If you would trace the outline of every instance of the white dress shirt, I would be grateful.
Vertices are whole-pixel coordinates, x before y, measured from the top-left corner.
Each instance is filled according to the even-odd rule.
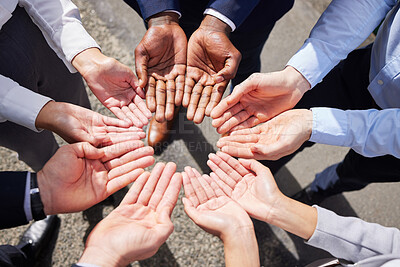
[[[84,50],[93,47],[100,47],[86,31],[82,25],[78,8],[69,0],[2,0],[0,3],[0,32],[3,25],[12,17],[12,13],[15,9],[17,5],[23,7],[32,19],[34,23],[38,26],[49,45],[72,73],[77,71],[70,63],[74,57]],[[8,120],[28,128],[34,131],[39,131],[35,126],[35,121],[38,114],[44,105],[52,99],[35,93],[6,77],[0,75],[0,123]]]
[[[400,50],[400,21],[399,2],[394,0],[365,0],[361,1],[333,0],[330,5],[322,15],[313,29],[309,37],[301,48],[290,60],[287,65],[293,66],[308,80],[312,87],[319,83],[326,74],[352,51],[358,47],[385,18],[376,37],[372,50],[368,90],[377,104],[382,108],[389,110],[381,111],[375,110],[353,111],[345,111],[323,108],[312,108],[314,118],[313,129],[310,141],[332,145],[347,146],[352,148],[362,155],[369,157],[391,154],[400,159],[400,122],[399,118],[400,98]]]

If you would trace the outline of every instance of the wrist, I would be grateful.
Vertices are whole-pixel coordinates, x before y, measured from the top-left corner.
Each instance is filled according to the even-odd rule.
[[[49,215],[56,214],[58,213],[54,212],[53,211],[51,196],[51,189],[44,173],[43,170],[42,170],[37,173],[37,177],[38,187],[40,192],[41,200],[43,204],[43,208],[46,215]]]
[[[290,87],[298,89],[303,95],[306,91],[310,90],[311,86],[307,79],[296,69],[293,67],[289,65],[287,66],[286,66],[284,70],[283,69],[284,75],[291,83]]]
[[[109,267],[125,266],[129,264],[129,262],[127,263],[123,263],[117,258],[106,251],[102,250],[101,248],[95,247],[86,247],[78,263],[84,263],[91,264],[99,266],[111,266]]]
[[[91,69],[95,68],[110,59],[102,53],[98,48],[90,48],[85,50],[84,50],[75,56],[71,62],[72,64],[85,79],[86,73],[88,73]]]
[[[51,130],[51,126],[53,123],[55,116],[55,111],[57,107],[58,103],[54,101],[48,101],[42,108],[36,118],[35,123],[35,127],[38,129],[42,129]]]
[[[207,31],[217,32],[221,32],[229,36],[232,30],[229,25],[228,25],[224,22],[216,17],[209,15],[205,15],[205,16],[199,28],[200,28]]]
[[[148,26],[149,28],[154,26],[167,25],[179,25],[179,16],[177,13],[173,12],[165,11],[167,12],[161,12],[154,15],[149,18],[148,22]]]

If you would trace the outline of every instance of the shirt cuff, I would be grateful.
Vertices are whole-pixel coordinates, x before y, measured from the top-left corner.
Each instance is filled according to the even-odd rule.
[[[347,125],[347,116],[345,111],[337,109],[331,108],[312,108],[313,118],[313,124],[312,133],[309,141],[323,144],[340,146],[344,146],[346,141],[348,128]]]
[[[30,188],[31,182],[31,173],[29,172],[27,172],[26,183],[25,191],[24,206],[24,211],[28,222],[32,220],[33,220],[33,218],[31,208]]]
[[[2,99],[0,99],[0,119],[10,121],[28,128],[36,132],[40,132],[41,130],[36,128],[35,123],[37,117],[40,111],[46,103],[52,100],[51,98],[38,94],[17,84],[14,81],[14,85]]]
[[[180,12],[176,10],[166,10],[162,12],[170,12],[175,13],[179,15],[179,18],[181,18],[181,16],[182,16]]]
[[[234,24],[232,20],[231,20],[227,17],[216,10],[211,8],[207,8],[204,12],[203,14],[206,15],[210,15],[215,17],[219,19],[225,23],[230,27],[232,32],[236,29],[236,25]]]
[[[286,65],[292,66],[302,74],[307,80],[310,84],[312,88],[321,81],[327,74],[331,69],[332,62],[329,58],[324,52],[319,50],[311,41],[311,38],[309,38],[293,57],[290,59]]]

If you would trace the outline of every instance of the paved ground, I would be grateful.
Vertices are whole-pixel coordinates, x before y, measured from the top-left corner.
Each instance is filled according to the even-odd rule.
[[[136,14],[121,1],[109,0],[74,0],[81,10],[84,25],[102,47],[105,54],[112,56],[133,67],[133,51],[145,31],[142,21]],[[133,266],[220,266],[224,265],[222,244],[218,239],[204,232],[192,223],[185,214],[181,203],[178,203],[173,215],[175,231],[155,256],[145,261],[134,263]],[[297,0],[293,9],[278,22],[262,52],[263,72],[280,70],[301,45],[320,14],[327,5],[330,0]],[[362,191],[344,194],[325,201],[324,206],[332,209],[340,214],[358,216],[366,220],[400,228],[400,193],[400,184],[371,185]],[[209,172],[205,164],[208,153],[216,150],[215,144],[218,136],[207,118],[201,125],[195,125],[185,120],[182,113],[175,127],[176,136],[162,154],[157,156],[157,161],[172,161],[178,163],[178,170],[183,170],[184,166],[189,165],[196,167],[204,172]],[[92,227],[115,206],[125,193],[120,191],[110,202],[98,205],[82,213],[61,215],[62,225],[53,256],[53,266],[68,266],[78,259],[83,248],[85,237]],[[260,249],[261,263],[265,266],[303,266],[311,261],[327,254],[319,250],[308,247],[298,238],[260,222],[255,222]],[[312,181],[315,174],[328,166],[341,160],[349,149],[318,145],[299,154],[279,172],[276,178],[282,191],[290,195]],[[26,170],[29,168],[23,163],[18,161],[16,153],[1,148],[0,153],[0,170]],[[16,244],[25,227],[0,231],[0,244]],[[110,113],[91,95],[93,109],[104,114]]]

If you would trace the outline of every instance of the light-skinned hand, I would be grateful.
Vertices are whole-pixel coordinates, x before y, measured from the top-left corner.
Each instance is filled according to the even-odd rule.
[[[267,222],[269,222],[269,215],[270,211],[280,200],[283,195],[279,190],[269,169],[264,166],[260,163],[254,160],[236,159],[223,152],[217,152],[217,154],[209,154],[209,159],[207,163],[211,170],[210,176],[214,181],[224,192],[228,196],[241,205],[251,217]]]
[[[293,108],[298,102],[306,91],[310,89],[310,84],[298,71],[289,65],[284,70],[277,72],[261,74],[262,73],[253,74],[247,79],[235,87],[231,94],[220,102],[213,110],[211,114],[212,124],[217,130],[221,134],[240,129],[250,128],[270,119],[284,111]]]
[[[118,118],[127,122],[132,125],[140,128],[147,124],[152,115],[146,106],[144,101],[145,95],[143,89],[139,87],[137,78],[131,69],[127,66],[112,58],[105,56],[96,48],[90,48],[78,54],[72,61],[73,65],[83,77],[91,90],[101,103],[117,116]]]
[[[199,172],[195,169],[187,166],[184,173],[182,173],[185,196],[182,200],[184,204],[185,211],[188,215],[196,224],[209,233],[218,236],[224,243],[226,266],[230,267],[235,266],[259,266],[259,261],[257,244],[253,225],[248,215],[239,204],[227,196],[217,184],[207,175],[201,176]]]
[[[75,212],[84,210],[96,204],[105,199],[110,195],[137,179],[138,176],[144,172],[143,168],[150,166],[154,163],[154,159],[153,155],[154,151],[151,147],[145,147],[142,141],[137,140],[120,143],[99,149],[94,147],[88,143],[79,143],[62,146],[37,174],[39,187],[42,201],[44,206],[44,210],[47,215],[54,214]]]
[[[186,69],[187,37],[178,22],[178,14],[171,12],[162,12],[150,18],[148,25],[148,30],[135,50],[136,70],[139,80],[139,86],[146,89],[146,100],[149,110],[156,113],[155,117],[158,122],[173,119],[175,105],[180,106],[182,102]]]
[[[187,108],[187,118],[197,123],[201,123],[205,115],[209,116],[212,110],[220,101],[228,83],[236,74],[241,58],[241,54],[230,41],[228,36],[231,30],[227,24],[212,16],[206,15],[200,26],[192,35],[189,40],[188,45],[187,71],[185,83],[185,88],[182,105]]]
[[[175,174],[176,166],[173,162],[166,165],[162,163],[158,163],[154,168],[151,173],[147,172],[143,173],[134,183],[120,205],[96,226],[87,239],[85,250],[79,262],[84,263],[96,264],[99,266],[127,266],[130,262],[147,258],[155,254],[159,248],[167,239],[174,229],[170,216],[177,201],[182,182],[181,174]]]
[[[139,140],[145,138],[145,134],[143,130],[133,126],[129,128],[129,123],[121,120],[104,116],[98,113],[82,107],[68,103],[50,101],[42,108],[37,117],[35,124],[37,128],[46,129],[56,133],[69,143],[82,142],[88,142],[94,146],[105,146],[131,140]]]
[[[234,157],[249,158],[260,160],[277,160],[294,152],[306,141],[310,138],[312,131],[312,124],[313,118],[312,111],[303,109],[294,109],[282,113],[270,120],[253,128],[234,131],[228,136],[222,138],[217,142],[217,146],[224,152]]]

